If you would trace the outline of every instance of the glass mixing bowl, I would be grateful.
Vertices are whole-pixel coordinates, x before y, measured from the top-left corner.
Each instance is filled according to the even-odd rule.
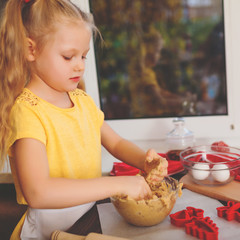
[[[234,147],[224,146],[205,145],[192,147],[186,149],[180,153],[180,160],[185,169],[193,181],[198,184],[212,186],[223,185],[228,183],[232,181],[239,172],[240,166],[240,149]]]
[[[153,194],[154,198],[145,200],[140,200],[138,201],[131,198],[125,197],[112,197],[111,201],[118,212],[127,222],[136,226],[152,226],[157,224],[163,221],[170,213],[176,201],[177,196],[181,195],[181,190],[182,184],[176,180],[169,177],[164,179],[164,184],[159,186],[159,189],[155,189],[158,195],[154,195]]]

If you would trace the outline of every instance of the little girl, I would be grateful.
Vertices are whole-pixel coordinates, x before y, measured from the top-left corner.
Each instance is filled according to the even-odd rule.
[[[110,128],[104,120],[103,112],[98,109],[89,95],[77,87],[83,76],[86,58],[89,48],[92,30],[97,30],[88,16],[67,0],[8,0],[1,24],[0,41],[1,45],[0,52],[1,95],[0,100],[0,147],[2,167],[8,154],[16,190],[18,204],[28,204],[28,210],[23,216],[12,234],[11,239],[39,239],[50,239],[51,233],[55,230],[66,230],[77,220],[92,207],[97,200],[103,199],[116,195],[128,195],[135,199],[142,199],[151,195],[151,190],[142,176],[101,177],[101,144],[115,157],[144,171],[146,163],[160,159],[158,155],[152,148],[146,153],[130,142],[122,138]],[[161,180],[166,173],[167,162],[162,160],[162,172],[153,176],[157,180]]]

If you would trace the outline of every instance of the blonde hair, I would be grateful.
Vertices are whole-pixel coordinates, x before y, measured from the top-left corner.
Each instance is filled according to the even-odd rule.
[[[26,60],[27,46],[27,38],[31,38],[35,41],[38,51],[42,51],[41,50],[51,34],[56,30],[56,23],[64,23],[64,21],[73,21],[77,19],[84,21],[90,26],[94,33],[97,32],[97,28],[95,27],[91,18],[87,14],[83,12],[68,0],[32,0],[27,3],[23,0],[8,0],[1,20],[0,37],[0,121],[0,170],[2,169],[7,158],[8,142],[11,135],[12,127],[10,124],[10,113],[16,99],[26,84],[31,75],[30,69]]]

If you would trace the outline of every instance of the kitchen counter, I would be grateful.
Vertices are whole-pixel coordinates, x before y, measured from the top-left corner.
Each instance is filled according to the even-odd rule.
[[[0,223],[0,231],[1,239],[8,239],[13,229],[23,213],[26,209],[26,206],[21,206],[16,203],[16,197],[15,192],[14,185],[8,182],[4,184],[0,184],[0,210],[1,214]],[[109,198],[98,202],[93,208],[74,224],[67,232],[79,235],[86,235],[91,232],[102,233],[102,229],[99,216],[99,212],[97,206],[103,204],[109,203]],[[146,141],[141,140],[137,141],[132,141],[145,151],[150,148],[154,148],[157,152],[161,153],[167,151],[166,145],[164,140],[150,140]],[[119,161],[112,156],[102,147],[102,167],[103,175],[109,175],[110,171],[111,171],[113,166],[113,162]],[[211,138],[207,139],[196,139],[195,145],[211,144],[216,141],[223,141],[229,145],[236,147],[240,147],[240,138],[222,139],[213,139]],[[173,175],[176,179],[180,179],[183,176],[181,172],[180,174]],[[8,181],[12,180],[8,177]]]

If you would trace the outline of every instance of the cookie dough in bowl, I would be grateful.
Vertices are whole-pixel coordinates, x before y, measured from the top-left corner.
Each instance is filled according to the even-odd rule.
[[[112,197],[111,201],[120,215],[124,218],[127,222],[136,226],[152,226],[157,224],[163,221],[170,213],[175,203],[178,196],[181,196],[182,190],[181,192],[182,184],[176,180],[167,176],[164,180],[152,186],[150,185],[153,194],[151,199],[141,200],[138,201],[128,197],[129,196],[125,196],[119,197],[121,196]]]

